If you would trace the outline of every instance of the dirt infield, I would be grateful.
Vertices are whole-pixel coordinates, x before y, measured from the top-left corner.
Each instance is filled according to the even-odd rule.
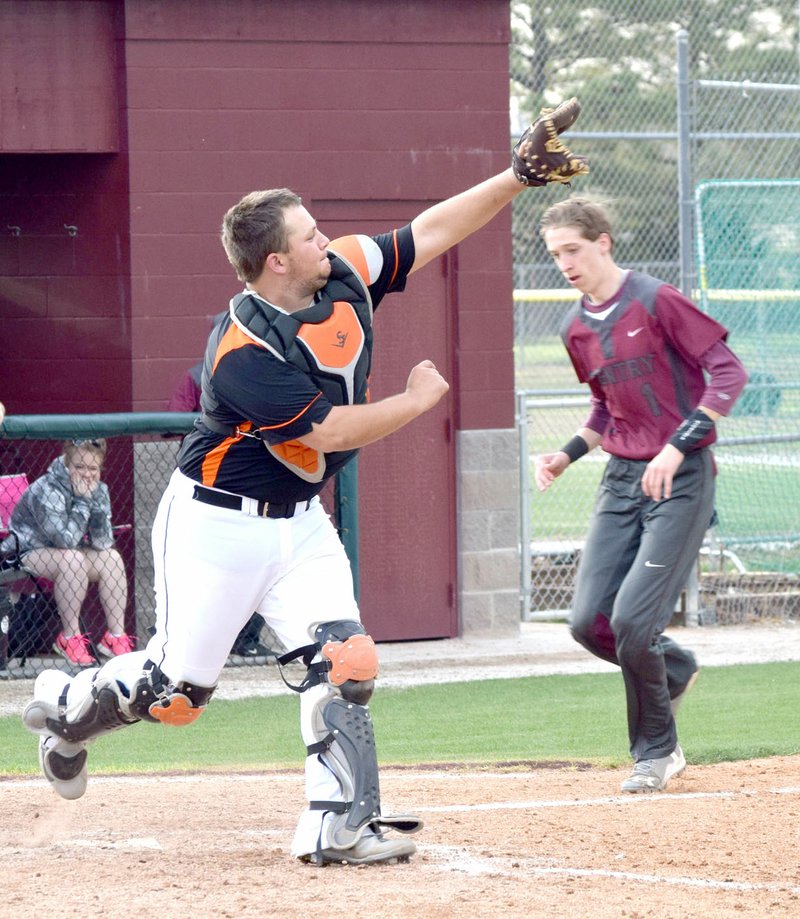
[[[421,770],[385,769],[382,780],[384,812],[417,811],[427,824],[417,838],[418,852],[408,865],[313,868],[290,857],[288,850],[296,814],[303,805],[300,773],[92,778],[86,795],[77,802],[62,801],[40,780],[0,780],[0,848],[4,867],[3,914],[23,919],[53,915],[63,919],[100,915],[114,919],[149,915],[174,919],[217,917],[413,917],[417,919],[586,916],[595,919],[657,917],[661,919],[800,916],[800,756],[692,767],[663,794],[625,797],[617,792],[625,770],[517,764],[511,771],[482,771],[443,766]]]
[[[313,916],[340,919],[562,919],[568,915],[596,919],[707,919],[800,917],[800,755],[739,763],[693,766],[662,795],[622,796],[617,789],[628,771],[528,763],[489,770],[455,766],[382,769],[383,811],[419,813],[427,825],[416,838],[420,850],[408,865],[313,869],[289,856],[289,847],[296,817],[304,803],[300,771],[237,775],[91,777],[87,794],[77,802],[61,801],[41,779],[0,779],[0,849],[4,866],[1,917],[74,919],[98,915],[114,919],[153,916],[159,919],[308,919]],[[381,646],[383,686],[401,686],[427,682],[583,672],[607,667],[572,642],[564,625],[526,624],[519,637],[503,641],[454,640]],[[773,660],[800,660],[797,624],[766,623],[761,626],[682,630],[680,638],[706,666]],[[218,696],[232,698],[287,692],[274,667],[232,669],[221,682]],[[0,684],[0,713],[18,715],[33,688],[26,680]]]

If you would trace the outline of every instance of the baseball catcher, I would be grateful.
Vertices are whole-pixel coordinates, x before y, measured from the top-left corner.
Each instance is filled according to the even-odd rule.
[[[555,109],[543,108],[535,121],[522,135],[513,150],[512,167],[518,181],[527,186],[541,186],[552,182],[568,185],[575,176],[588,174],[589,168],[586,158],[572,153],[562,142],[559,136],[575,122],[580,112],[580,105],[576,97],[559,104]]]
[[[87,746],[101,736],[140,721],[183,727],[198,719],[210,701],[234,641],[254,612],[261,614],[287,651],[280,663],[300,658],[309,670],[300,686],[300,731],[305,747],[305,807],[298,818],[290,852],[305,863],[363,865],[405,862],[417,851],[411,838],[423,825],[413,814],[385,814],[381,806],[378,762],[369,706],[379,666],[375,644],[362,623],[347,553],[319,497],[325,483],[366,447],[412,423],[448,396],[449,384],[430,358],[411,366],[404,388],[380,401],[368,398],[373,354],[373,314],[388,294],[405,290],[408,278],[488,223],[529,186],[565,181],[587,171],[585,160],[568,152],[557,136],[577,118],[579,104],[574,100],[540,116],[517,145],[511,163],[500,173],[422,211],[411,222],[374,235],[354,234],[330,241],[294,191],[278,187],[250,192],[223,215],[221,242],[243,290],[233,295],[227,312],[209,335],[202,374],[201,415],[182,443],[175,470],[160,503],[152,531],[156,605],[156,629],[144,650],[116,656],[102,666],[71,675],[55,669],[40,674],[22,720],[39,738],[40,766],[56,793],[77,800],[87,791]],[[327,178],[316,177],[311,188],[324,189]],[[413,300],[405,321],[414,322]]]

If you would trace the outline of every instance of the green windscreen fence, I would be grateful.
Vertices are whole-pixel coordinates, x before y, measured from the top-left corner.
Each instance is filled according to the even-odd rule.
[[[721,445],[716,451],[721,473],[718,482],[719,537],[746,558],[748,568],[800,572],[800,367],[800,179],[788,180],[720,180],[701,183],[696,190],[696,234],[699,288],[696,295],[702,308],[725,325],[730,333],[729,344],[743,361],[751,378],[730,417],[720,424]]]

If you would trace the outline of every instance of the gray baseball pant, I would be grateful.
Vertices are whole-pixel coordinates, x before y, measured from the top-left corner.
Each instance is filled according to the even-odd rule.
[[[625,683],[630,750],[635,761],[668,756],[677,746],[677,734],[669,700],[683,690],[697,667],[693,654],[662,634],[672,617],[676,603],[694,565],[713,513],[715,484],[712,453],[707,449],[686,455],[674,478],[671,499],[654,501],[642,493],[641,479],[648,461],[611,457],[602,480],[583,553],[579,563],[570,621],[572,636],[596,656],[620,666]]]

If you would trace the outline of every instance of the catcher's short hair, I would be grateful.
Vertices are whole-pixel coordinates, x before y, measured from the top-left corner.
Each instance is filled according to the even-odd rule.
[[[254,282],[262,272],[266,258],[270,253],[287,251],[288,243],[284,214],[288,208],[300,206],[303,202],[299,195],[286,188],[252,191],[224,214],[221,232],[221,240],[229,261],[235,269],[238,279],[244,282]]]
[[[610,216],[606,207],[602,204],[587,197],[573,196],[557,203],[548,208],[544,213],[540,221],[540,234],[543,238],[549,230],[566,227],[572,227],[578,230],[583,237],[591,241],[598,239],[601,234],[607,234],[613,243],[613,236]]]

